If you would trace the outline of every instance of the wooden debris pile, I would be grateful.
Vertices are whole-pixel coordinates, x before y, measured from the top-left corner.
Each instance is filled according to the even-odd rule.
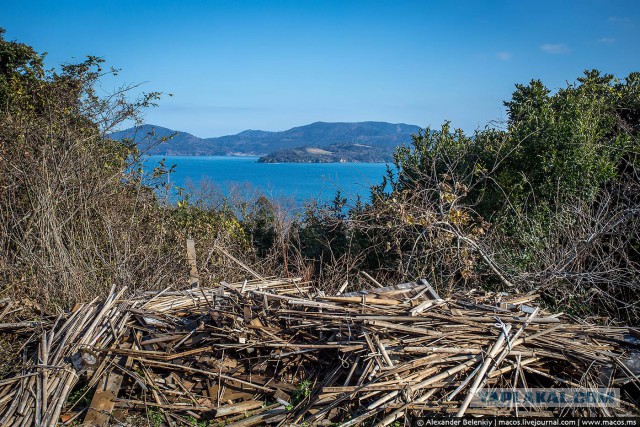
[[[71,424],[82,420],[86,425],[105,425],[116,420],[152,420],[151,425],[226,425],[235,427],[261,425],[357,425],[367,420],[382,427],[420,415],[496,415],[547,416],[559,414],[548,408],[479,408],[469,404],[476,390],[502,387],[614,387],[622,389],[617,408],[574,409],[562,414],[612,416],[637,413],[640,381],[629,360],[638,356],[637,341],[628,338],[638,333],[636,329],[598,326],[574,321],[567,315],[551,315],[533,306],[536,295],[514,296],[474,292],[443,299],[424,281],[360,292],[327,296],[296,279],[263,279],[208,288],[200,287],[185,291],[168,290],[125,298],[125,290],[114,292],[105,301],[85,303],[41,330],[19,375],[0,381],[0,426]]]

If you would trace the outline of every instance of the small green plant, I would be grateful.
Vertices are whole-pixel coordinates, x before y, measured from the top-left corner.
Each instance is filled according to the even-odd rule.
[[[164,418],[163,414],[159,411],[152,409],[148,409],[147,412],[147,418],[150,424],[154,427],[159,427],[163,424],[164,420]]]
[[[311,389],[312,385],[311,381],[307,380],[302,380],[297,386],[296,390],[293,392],[290,404],[285,408],[290,411],[305,399],[311,395]]]
[[[87,384],[86,384],[81,387],[73,391],[70,395],[68,399],[68,404],[72,407],[78,406],[85,407],[89,405],[90,401],[90,397],[88,394],[89,388]]]

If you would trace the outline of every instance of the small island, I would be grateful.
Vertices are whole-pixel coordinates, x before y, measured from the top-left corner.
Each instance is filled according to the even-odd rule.
[[[260,157],[258,163],[344,163],[348,162],[369,163],[387,163],[393,160],[393,151],[384,147],[376,147],[364,144],[333,144],[322,148],[305,146],[279,150],[265,156]]]

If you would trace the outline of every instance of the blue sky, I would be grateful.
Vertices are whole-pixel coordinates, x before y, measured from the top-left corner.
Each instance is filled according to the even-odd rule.
[[[6,37],[33,45],[39,52],[48,52],[48,66],[79,60],[89,54],[104,57],[109,65],[123,69],[117,79],[104,81],[105,92],[125,83],[145,82],[144,91],[160,90],[174,95],[146,114],[147,122],[207,137],[236,133],[245,129],[282,130],[316,121],[352,121],[375,120],[410,123],[422,126],[439,126],[445,119],[468,131],[505,117],[501,102],[509,98],[516,84],[538,78],[554,89],[576,79],[584,69],[596,68],[623,77],[632,71],[640,71],[640,0],[578,1],[378,1],[374,0],[310,1],[301,0],[283,1],[141,1],[30,1],[0,0],[0,25],[7,30]]]

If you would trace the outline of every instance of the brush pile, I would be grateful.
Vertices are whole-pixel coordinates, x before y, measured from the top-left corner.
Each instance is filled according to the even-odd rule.
[[[591,325],[562,314],[549,314],[531,304],[538,296],[472,292],[442,300],[426,281],[329,296],[296,279],[266,279],[181,291],[169,290],[126,297],[125,290],[115,291],[104,301],[79,305],[70,313],[32,329],[33,338],[25,353],[21,373],[0,381],[0,426],[73,424],[102,425],[121,422],[160,425],[222,425],[238,427],[260,425],[357,425],[366,421],[382,427],[420,415],[507,415],[530,416],[578,415],[611,416],[637,414],[640,383],[634,364],[638,359],[637,329]],[[613,387],[622,389],[616,406],[566,409],[478,407],[470,401],[477,390],[512,387]]]

